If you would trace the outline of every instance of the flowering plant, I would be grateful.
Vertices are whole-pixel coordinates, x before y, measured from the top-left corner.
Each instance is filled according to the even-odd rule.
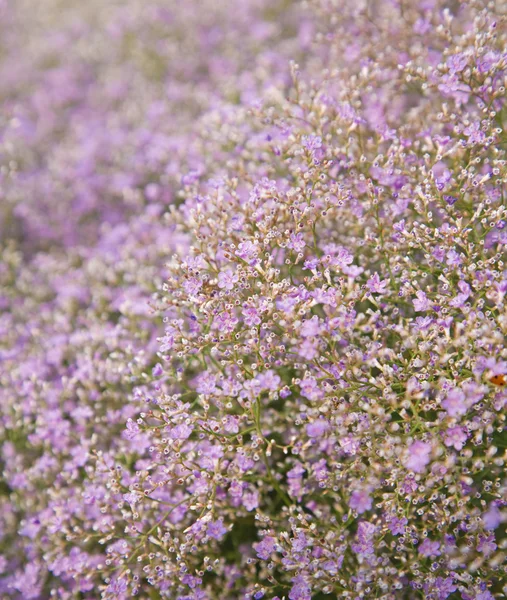
[[[91,257],[76,249],[75,265],[41,255],[28,275],[18,254],[6,252],[5,289],[10,289],[6,365],[17,365],[6,386],[4,527],[9,536],[19,527],[23,560],[8,554],[3,565],[19,570],[1,584],[27,597],[230,599],[411,598],[489,600],[507,595],[505,560],[505,392],[501,384],[507,372],[505,298],[506,190],[505,132],[507,63],[505,18],[493,3],[395,2],[321,2],[310,3],[300,21],[314,36],[310,50],[292,63],[288,88],[265,86],[256,101],[216,102],[200,119],[188,144],[195,164],[183,171],[175,201],[165,209],[145,208],[142,216],[104,236]],[[45,303],[50,292],[62,318],[42,312],[36,328],[24,330],[24,314]],[[79,318],[95,293],[91,327]],[[30,337],[51,329],[53,336],[31,345]],[[68,297],[69,274],[76,278],[76,291]],[[88,355],[78,356],[85,335]],[[42,481],[52,484],[38,499]]]

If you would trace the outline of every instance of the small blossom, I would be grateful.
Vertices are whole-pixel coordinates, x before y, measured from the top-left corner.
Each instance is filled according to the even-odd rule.
[[[306,245],[303,234],[299,233],[295,234],[291,234],[289,244],[288,242],[288,247],[292,249],[297,252],[301,252]]]
[[[418,546],[418,552],[422,555],[427,557],[434,556],[440,556],[440,544],[436,541],[431,541],[428,537]]]
[[[368,280],[367,284],[366,284],[368,288],[372,293],[385,294],[387,290],[387,286],[389,282],[386,280],[381,281],[378,273],[374,273]]]
[[[311,423],[307,424],[306,429],[307,435],[312,438],[320,437],[324,435],[329,428],[329,423],[323,419],[319,419]]]
[[[408,519],[404,518],[400,519],[394,516],[389,522],[389,528],[393,535],[401,535],[405,534],[406,526],[408,523]]]
[[[501,513],[496,505],[497,504],[492,503],[487,511],[482,515],[482,519],[485,525],[486,529],[490,530],[494,530],[499,526],[502,521]]]
[[[429,302],[427,298],[425,293],[421,291],[419,291],[415,294],[417,298],[413,300],[414,308],[416,311],[421,312],[427,311],[430,307]]]
[[[218,287],[227,291],[234,290],[235,286],[239,279],[238,275],[234,272],[230,270],[226,270],[219,273],[218,278]]]
[[[359,491],[355,490],[352,494],[349,501],[349,507],[357,512],[361,514],[371,509],[373,505],[373,501],[371,497],[367,492],[363,491]]]
[[[449,416],[454,417],[458,417],[463,415],[467,412],[468,408],[465,399],[465,395],[461,389],[455,388],[448,393],[445,399],[442,403],[442,407],[446,410]]]
[[[208,525],[206,531],[207,535],[219,541],[227,532],[227,528],[223,525],[223,519],[219,519],[216,521],[211,521]]]
[[[417,441],[412,443],[408,449],[408,453],[405,459],[404,464],[406,468],[417,473],[423,472],[430,461],[431,447],[429,444],[419,441]]]
[[[268,560],[273,552],[275,551],[276,546],[275,539],[270,536],[265,536],[262,541],[254,544],[253,546],[256,552],[257,556],[263,560]]]

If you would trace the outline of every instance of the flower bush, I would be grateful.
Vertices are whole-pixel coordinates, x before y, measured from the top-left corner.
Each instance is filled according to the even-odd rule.
[[[492,2],[315,1],[296,6],[252,3],[252,15],[280,19],[276,27],[240,19],[222,30],[235,41],[251,27],[258,69],[254,92],[249,67],[241,59],[225,72],[234,92],[205,97],[225,80],[203,77],[203,99],[182,127],[171,123],[181,154],[162,157],[175,177],[147,184],[163,164],[144,161],[150,142],[110,163],[96,209],[53,224],[56,240],[47,250],[32,254],[52,237],[28,238],[22,222],[15,241],[5,244],[2,271],[2,462],[2,593],[13,598],[80,598],[277,599],[348,598],[490,600],[507,596],[505,553],[505,417],[506,333],[506,134],[507,26],[500,4]],[[12,179],[19,210],[40,211],[63,197],[44,194],[25,203],[24,177]],[[115,175],[137,171],[136,181],[133,203],[119,201],[110,187]],[[131,115],[135,136],[148,125],[138,113],[108,105],[109,117]],[[162,113],[185,114],[188,107],[164,98]],[[189,48],[187,60],[210,61],[209,48]],[[105,227],[99,216],[103,205],[120,212]],[[70,126],[64,148],[83,148]],[[216,13],[218,35],[229,12],[225,3]],[[51,185],[66,181],[61,171],[44,173]],[[65,191],[73,202],[77,196],[74,180]],[[141,9],[129,22],[137,28],[144,17]],[[154,202],[151,185],[168,200]],[[230,56],[221,45],[215,58]],[[127,75],[120,58],[114,69]]]

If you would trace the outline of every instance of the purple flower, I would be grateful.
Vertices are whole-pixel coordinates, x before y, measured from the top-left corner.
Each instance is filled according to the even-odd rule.
[[[300,383],[301,394],[310,400],[318,400],[323,396],[323,392],[320,388],[317,382],[314,378],[310,377],[303,379]]]
[[[375,525],[366,521],[359,521],[355,543],[352,544],[352,550],[357,554],[361,556],[367,557],[375,553],[373,543],[374,535],[376,531]]]
[[[417,299],[413,299],[414,308],[416,311],[421,312],[427,311],[430,307],[429,301],[426,296],[426,294],[422,291],[417,291],[416,294]]]
[[[255,381],[259,387],[259,390],[264,390],[275,391],[279,389],[281,381],[280,376],[276,372],[270,369],[261,373],[260,373],[255,377]]]
[[[289,388],[285,387],[279,392],[281,398],[284,399],[290,396],[292,392],[291,391]]]
[[[222,517],[216,521],[212,521],[208,524],[206,532],[209,537],[219,540],[227,533],[228,529],[224,526]]]
[[[238,275],[234,272],[229,269],[218,274],[218,287],[227,291],[234,290],[235,286],[239,279]]]
[[[427,586],[437,592],[438,596],[437,595],[438,600],[446,600],[453,592],[457,590],[457,586],[455,585],[452,577],[443,578],[438,576],[432,586]]]
[[[209,371],[205,371],[199,376],[196,387],[196,391],[201,394],[211,395],[215,393],[217,389],[216,377],[213,373]]]
[[[464,129],[464,133],[469,139],[469,143],[475,144],[482,143],[486,137],[484,133],[481,129],[481,123],[475,120],[472,124]]]
[[[322,145],[322,141],[321,137],[313,135],[308,136],[302,136],[302,144],[307,150],[312,151],[319,149]]]
[[[310,546],[310,542],[305,534],[300,531],[291,541],[291,545],[294,552],[300,553],[304,551],[308,547]]]
[[[372,293],[385,294],[387,290],[387,287],[389,282],[386,280],[381,281],[378,273],[374,273],[368,280],[366,284],[368,288]]]
[[[239,420],[237,416],[227,415],[223,420],[224,431],[229,434],[235,434],[239,432]]]
[[[427,557],[434,556],[440,556],[440,544],[436,541],[431,541],[428,537],[419,545],[418,550],[419,554]]]
[[[324,435],[328,431],[329,427],[329,423],[324,419],[317,419],[317,420],[306,425],[306,431],[308,436],[312,438],[320,437]]]
[[[238,320],[235,315],[232,311],[223,311],[216,316],[213,322],[214,327],[220,331],[224,333],[231,333],[235,328],[238,322]]]
[[[202,287],[203,283],[202,281],[195,277],[192,277],[184,282],[183,287],[187,294],[193,296],[197,295]]]
[[[429,444],[419,441],[415,441],[409,446],[407,456],[404,461],[404,464],[406,468],[416,473],[420,473],[423,472],[430,461],[431,447]]]
[[[350,435],[347,435],[339,439],[340,446],[345,454],[350,455],[355,455],[358,451],[360,447],[360,440]]]
[[[468,58],[464,53],[460,53],[449,56],[446,63],[451,73],[458,73],[464,70],[468,63]]]
[[[433,321],[434,320],[429,317],[417,317],[415,321],[415,328],[419,331],[423,331],[429,328],[433,322]]]
[[[242,503],[246,510],[250,512],[250,511],[254,510],[259,507],[259,495],[256,489],[252,492],[245,492],[242,497]]]
[[[349,507],[354,510],[361,514],[372,509],[373,501],[370,495],[365,491],[357,490],[352,493],[349,502]]]
[[[126,430],[123,434],[126,439],[132,439],[138,434],[140,430],[139,425],[130,418],[129,418],[126,423]]]
[[[304,337],[312,337],[316,336],[320,333],[321,329],[320,321],[317,316],[313,316],[312,318],[303,322],[300,329],[301,335]]]
[[[254,265],[257,261],[257,255],[258,249],[257,245],[252,242],[248,240],[240,243],[236,252],[236,255],[246,261],[250,265]]]
[[[447,265],[452,266],[459,266],[462,262],[462,257],[459,253],[452,249],[446,253],[447,260],[446,261]]]
[[[108,586],[107,591],[111,594],[117,596],[125,593],[128,589],[126,580],[122,578],[118,578],[113,580]]]
[[[496,504],[492,503],[487,511],[482,515],[482,519],[484,523],[485,528],[489,530],[494,530],[499,526],[502,521],[502,516]]]
[[[160,351],[165,352],[172,349],[174,345],[176,335],[178,334],[178,330],[172,326],[168,326],[165,331],[165,336],[159,339],[160,343]]]
[[[250,327],[256,326],[261,324],[262,320],[257,309],[253,307],[245,307],[242,312],[244,319],[245,324]]]
[[[270,556],[275,550],[276,546],[275,539],[270,536],[265,536],[260,542],[252,544],[256,552],[257,556],[263,560],[269,560]]]
[[[183,423],[178,425],[177,425],[169,430],[168,437],[175,440],[184,440],[189,438],[194,428],[190,425]]]
[[[319,259],[315,258],[311,258],[304,261],[304,269],[310,270],[314,270],[318,267],[319,263]]]
[[[182,583],[189,586],[192,589],[194,589],[202,583],[202,579],[199,577],[193,576],[189,574],[185,574],[181,579]]]
[[[404,517],[400,519],[397,517],[393,517],[389,522],[389,528],[393,535],[404,535],[406,528],[406,524],[407,526],[409,520]]]
[[[460,293],[453,299],[449,302],[449,306],[461,308],[470,296],[471,289],[469,285],[464,281],[460,281],[458,284],[461,293]]]
[[[159,363],[158,363],[153,367],[152,371],[152,375],[155,377],[160,377],[163,373],[163,368],[161,364]]]
[[[447,430],[444,437],[444,444],[448,447],[453,447],[458,451],[462,449],[467,439],[467,435],[463,427],[455,426]]]
[[[311,600],[312,591],[310,586],[307,581],[303,575],[299,575],[292,579],[293,585],[289,593],[289,600]]]
[[[289,244],[288,242],[288,247],[292,249],[297,252],[301,252],[306,245],[303,234],[302,233],[298,233],[296,234],[291,234]]]
[[[487,556],[493,553],[497,549],[497,545],[495,542],[495,536],[491,535],[485,536],[481,535],[479,538],[479,542],[477,547],[478,551]]]
[[[468,408],[465,399],[465,395],[462,390],[458,388],[454,388],[447,394],[446,399],[442,402],[442,406],[447,412],[450,417],[459,417],[463,415],[467,412]]]
[[[229,487],[229,494],[233,497],[237,498],[241,498],[243,494],[243,487],[241,483],[237,481],[233,481]]]

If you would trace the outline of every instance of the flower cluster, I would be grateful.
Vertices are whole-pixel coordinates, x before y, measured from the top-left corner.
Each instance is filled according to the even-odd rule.
[[[506,18],[495,2],[313,0],[298,9],[253,2],[251,10],[280,21],[277,26],[239,19],[234,32],[205,24],[207,38],[220,40],[215,59],[227,64],[229,43],[251,27],[258,69],[254,86],[246,64],[219,67],[220,77],[204,77],[199,119],[180,129],[182,157],[162,157],[179,176],[146,184],[162,164],[146,165],[152,142],[126,149],[102,181],[109,187],[115,173],[139,173],[134,204],[119,204],[110,188],[101,190],[121,222],[102,229],[90,213],[93,247],[79,243],[83,217],[54,227],[72,230],[72,253],[50,250],[27,259],[34,246],[29,239],[21,252],[7,244],[1,273],[3,346],[1,456],[5,474],[0,496],[2,545],[0,591],[12,598],[139,598],[312,600],[321,598],[366,599],[492,600],[507,596],[506,538],[505,421],[507,393],[500,384],[507,372],[505,295],[507,291]],[[148,126],[135,111],[113,105],[111,113],[132,117],[134,138]],[[188,59],[211,60],[209,44],[200,51],[190,47]],[[207,89],[235,85],[219,98],[205,98]],[[148,188],[169,196],[155,203]],[[157,46],[148,56],[162,60],[165,52]],[[220,3],[216,18],[233,18]],[[39,212],[48,196],[27,205]],[[129,27],[148,17],[134,11]],[[293,57],[287,84],[285,57]],[[61,170],[48,178],[63,183]],[[72,136],[63,144],[78,148]]]

